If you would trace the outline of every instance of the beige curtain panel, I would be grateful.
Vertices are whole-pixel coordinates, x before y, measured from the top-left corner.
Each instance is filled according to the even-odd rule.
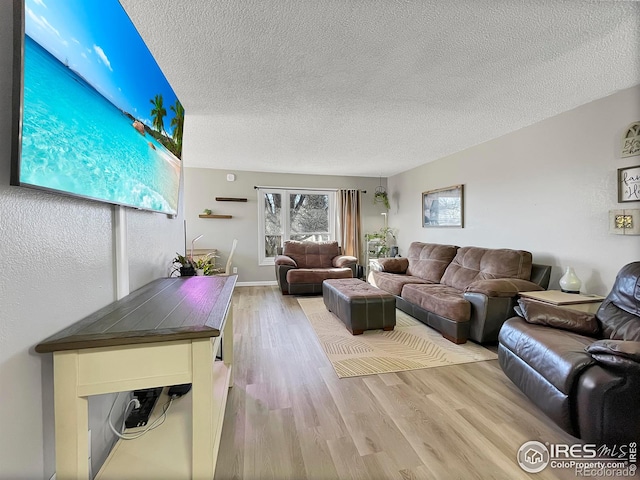
[[[339,196],[340,200],[338,213],[341,230],[341,243],[343,254],[355,256],[361,262],[361,194],[360,190],[352,189],[339,190]]]

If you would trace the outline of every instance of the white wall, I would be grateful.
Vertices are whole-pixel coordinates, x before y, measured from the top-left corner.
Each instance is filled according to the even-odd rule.
[[[222,253],[217,265],[224,266],[234,237],[239,241],[233,260],[234,266],[238,267],[238,282],[275,282],[274,266],[258,266],[258,214],[256,186],[327,188],[356,188],[368,191],[362,197],[362,220],[364,233],[376,231],[384,225],[384,219],[380,214],[385,210],[380,204],[374,205],[373,200],[374,191],[381,183],[380,178],[283,174],[265,173],[196,168],[185,168],[185,212],[188,249],[196,236],[204,234],[194,245],[195,249],[217,248]],[[207,208],[212,210],[214,214],[231,214],[233,219],[201,219],[197,216]],[[227,202],[216,202],[214,197],[239,197],[248,199],[247,203]],[[226,178],[228,173],[233,173],[237,176],[235,182],[228,182]],[[386,180],[382,178],[382,184],[386,186]]]
[[[114,207],[107,205],[9,185],[11,132],[12,38],[12,3],[3,1],[0,5],[0,256],[3,268],[0,278],[0,441],[0,479],[49,479],[54,470],[52,354],[36,354],[33,347],[48,336],[77,321],[115,299],[114,276]],[[163,215],[126,209],[129,231],[127,252],[130,260],[130,285],[132,290],[156,278],[167,275],[169,263],[175,252],[182,244],[182,217],[172,220]],[[105,418],[113,396],[99,396],[90,398],[90,421],[94,443],[94,464],[104,456],[112,438],[105,428]]]
[[[389,178],[388,183],[392,203],[390,226],[398,228],[401,253],[405,253],[411,241],[415,241],[523,249],[532,251],[535,262],[553,265],[553,270],[550,288],[558,288],[558,280],[566,266],[573,266],[583,282],[583,291],[598,294],[608,293],[618,271],[625,263],[640,260],[640,237],[608,234],[608,210],[624,208],[640,208],[640,202],[617,204],[617,168],[640,164],[640,156],[620,158],[621,137],[629,124],[640,119],[640,85],[585,105],[507,135]],[[464,183],[465,225],[463,229],[422,227],[421,192]],[[451,135],[465,135],[452,130]]]

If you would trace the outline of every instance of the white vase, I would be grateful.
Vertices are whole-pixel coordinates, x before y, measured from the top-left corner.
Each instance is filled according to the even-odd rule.
[[[559,281],[560,286],[562,292],[569,293],[573,293],[577,294],[580,293],[580,288],[582,283],[575,273],[573,267],[567,267],[565,273]]]
[[[204,269],[196,269],[196,275],[199,276],[204,276]]]

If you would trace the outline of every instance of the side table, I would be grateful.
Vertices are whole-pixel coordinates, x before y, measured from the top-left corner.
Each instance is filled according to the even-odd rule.
[[[520,297],[528,298],[533,300],[558,306],[564,308],[590,313],[596,313],[605,297],[597,295],[577,294],[566,293],[559,290],[547,290],[543,291],[520,292]]]

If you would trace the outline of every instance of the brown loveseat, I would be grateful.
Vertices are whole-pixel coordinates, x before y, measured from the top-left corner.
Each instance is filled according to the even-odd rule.
[[[612,445],[639,441],[640,435],[640,261],[624,266],[618,274],[612,290],[594,315],[520,298],[519,314],[523,317],[514,317],[504,323],[499,336],[499,362],[504,372],[523,392],[530,400],[566,432],[588,443]]]
[[[283,294],[317,294],[322,293],[322,282],[327,279],[351,278],[355,276],[357,260],[354,256],[341,255],[341,249],[337,242],[313,242],[285,241],[282,253],[275,258],[275,271],[278,284]]]
[[[379,259],[374,264],[368,279],[370,283],[396,296],[396,305],[400,309],[441,332],[444,337],[455,343],[464,343],[468,338],[479,343],[496,342],[501,324],[512,315],[519,291],[545,290],[548,285],[551,267],[532,264],[532,254],[526,251],[506,249],[493,249],[413,242],[410,246],[407,257]]]

